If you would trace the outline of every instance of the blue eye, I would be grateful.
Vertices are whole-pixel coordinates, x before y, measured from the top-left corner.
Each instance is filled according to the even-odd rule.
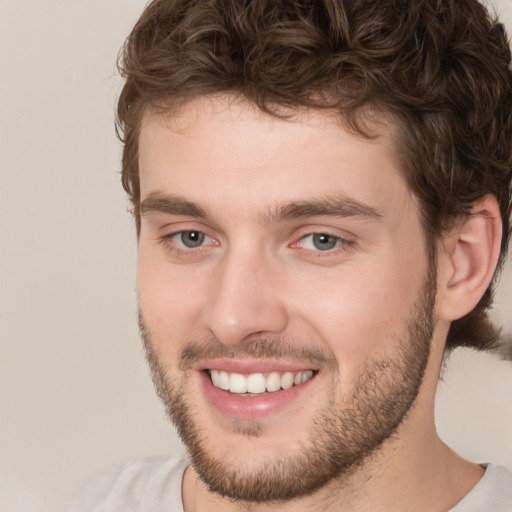
[[[218,241],[202,231],[194,229],[186,229],[163,235],[159,240],[167,251],[174,257],[183,259],[185,261],[204,256],[212,249],[220,245]]]
[[[187,248],[196,248],[200,246],[204,243],[205,238],[205,234],[199,231],[183,231],[178,233],[179,241]]]
[[[328,251],[333,249],[337,247],[342,243],[342,239],[338,237],[325,233],[315,233],[303,237],[302,242],[302,247],[306,249],[318,251]]]

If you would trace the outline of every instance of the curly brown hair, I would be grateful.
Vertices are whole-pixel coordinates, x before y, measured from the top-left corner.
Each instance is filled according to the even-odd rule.
[[[362,136],[371,137],[361,120],[361,112],[376,111],[388,113],[398,125],[400,150],[407,183],[419,200],[421,220],[431,261],[436,257],[438,241],[457,219],[469,213],[475,201],[492,193],[499,203],[504,229],[499,267],[503,263],[510,234],[512,179],[512,87],[511,54],[505,31],[477,0],[154,0],[148,5],[126,41],[119,58],[119,68],[125,82],[118,104],[117,131],[124,144],[122,163],[122,183],[132,203],[137,226],[140,230],[140,194],[138,160],[138,137],[143,114],[151,106],[171,110],[198,96],[225,92],[243,96],[270,114],[279,115],[283,108],[335,109],[345,123]],[[494,345],[500,334],[486,315],[493,296],[493,282],[473,312],[452,323],[446,347],[464,346],[486,349]]]

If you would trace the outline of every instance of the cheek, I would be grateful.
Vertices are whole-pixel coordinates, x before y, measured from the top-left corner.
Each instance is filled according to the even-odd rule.
[[[160,339],[185,340],[191,339],[198,334],[194,332],[202,308],[201,299],[204,295],[204,287],[194,276],[172,267],[164,262],[160,262],[152,258],[147,258],[143,250],[140,250],[137,265],[137,290],[140,310],[153,337],[153,342],[160,344]]]
[[[324,281],[322,285],[313,287],[312,283],[304,282],[301,288],[309,291],[298,298],[296,304],[300,310],[303,323],[313,327],[315,335],[324,342],[336,357],[341,371],[354,373],[371,358],[385,357],[394,353],[397,340],[406,334],[407,323],[413,311],[413,304],[417,302],[423,281],[422,270],[415,264],[416,271],[402,276],[398,275],[399,266],[388,266],[388,270],[384,271],[382,266],[368,266],[363,270],[345,272],[342,276]]]

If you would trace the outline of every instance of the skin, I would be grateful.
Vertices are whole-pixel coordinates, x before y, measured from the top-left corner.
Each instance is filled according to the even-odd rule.
[[[323,409],[346,406],[355,394],[357,380],[372,362],[398,358],[397,338],[402,336],[422,293],[429,268],[415,200],[402,178],[390,122],[375,125],[377,137],[370,141],[347,132],[333,116],[317,112],[304,112],[287,121],[263,114],[248,103],[227,97],[194,99],[170,119],[148,111],[140,135],[140,175],[143,210],[138,255],[138,288],[140,307],[155,358],[168,375],[176,376],[197,424],[206,431],[206,445],[211,455],[249,475],[283,453],[295,453],[315,429],[314,420]],[[185,510],[380,511],[445,511],[456,504],[480,480],[482,469],[459,458],[437,437],[433,416],[435,390],[450,320],[462,310],[445,290],[459,279],[452,255],[466,251],[454,248],[460,236],[448,240],[437,269],[439,295],[436,303],[430,355],[416,401],[395,434],[364,461],[314,493],[288,503],[244,505],[211,493],[190,467],[182,483]],[[180,368],[180,355],[185,347],[214,339],[235,354],[262,339],[281,339],[300,349],[321,350],[335,364],[311,365],[317,372],[306,390],[272,414],[256,419],[235,420],[214,408],[203,391],[197,370]],[[314,213],[283,217],[277,214],[285,204],[321,201],[328,197],[363,206],[363,213],[353,210],[335,215]],[[312,242],[311,233],[327,233],[339,240],[334,250],[320,251]],[[196,231],[207,234],[204,243],[194,250],[183,246],[179,232]],[[183,198],[201,208],[201,212],[163,208],[170,196]]]

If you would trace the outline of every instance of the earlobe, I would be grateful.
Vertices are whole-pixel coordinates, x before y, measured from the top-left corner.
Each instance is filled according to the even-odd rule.
[[[499,257],[502,233],[502,222],[498,204],[494,196],[488,195],[473,205],[471,213],[458,224],[446,239],[439,257],[438,307],[437,311],[440,319],[451,321],[455,320],[469,313],[477,304],[487,288],[493,276]]]

